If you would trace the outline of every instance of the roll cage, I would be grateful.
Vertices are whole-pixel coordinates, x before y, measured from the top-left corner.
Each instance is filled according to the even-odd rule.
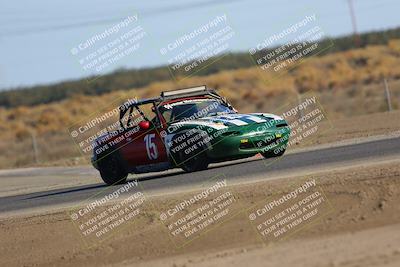
[[[129,102],[125,103],[119,107],[120,113],[119,119],[120,125],[123,129],[127,129],[123,123],[124,116],[128,113],[128,116],[126,126],[130,124],[132,120],[132,114],[135,109],[143,118],[145,120],[150,122],[150,121],[140,108],[140,106],[148,104],[153,104],[152,109],[155,114],[155,119],[160,126],[162,123],[162,116],[158,108],[168,103],[175,102],[182,99],[197,97],[208,97],[219,100],[232,110],[233,108],[229,102],[225,98],[220,96],[216,91],[212,89],[208,89],[205,85],[201,86],[180,89],[169,91],[165,91],[161,92],[160,96],[156,98],[145,99],[128,103]]]

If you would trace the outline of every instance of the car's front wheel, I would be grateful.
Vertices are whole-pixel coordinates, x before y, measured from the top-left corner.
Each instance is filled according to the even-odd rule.
[[[174,144],[171,150],[171,154],[174,162],[176,166],[181,168],[187,172],[192,172],[199,171],[207,169],[209,162],[206,151],[207,149],[205,142],[201,142],[202,138],[196,142],[196,145],[188,141],[188,139],[185,135],[185,133],[182,133],[175,136],[172,143]],[[200,133],[196,133],[191,135],[202,134]]]
[[[265,158],[270,158],[282,156],[285,153],[286,149],[287,148],[281,147],[280,148],[270,151],[261,152],[260,154]]]
[[[124,169],[119,159],[118,155],[115,152],[110,154],[99,160],[99,169],[101,177],[106,184],[108,185],[121,184],[125,183],[127,178],[128,174]]]
[[[189,158],[188,157],[184,155],[180,156],[180,162],[181,160],[180,166],[184,171],[188,172],[192,172],[204,170],[208,168],[209,162],[205,152],[204,151],[194,156]]]

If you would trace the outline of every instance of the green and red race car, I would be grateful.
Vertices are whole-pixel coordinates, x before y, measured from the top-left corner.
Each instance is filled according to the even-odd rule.
[[[124,105],[119,108],[120,113],[119,120],[120,129],[97,138],[94,145],[92,163],[99,171],[104,182],[110,185],[124,183],[129,173],[141,173],[161,171],[173,168],[181,168],[187,172],[192,172],[206,169],[210,163],[234,160],[250,157],[260,153],[266,158],[280,156],[284,154],[290,135],[290,128],[285,120],[279,116],[267,113],[261,113],[239,114],[226,99],[222,97],[214,90],[208,89],[205,85],[177,90],[161,92],[160,97],[145,99]]]

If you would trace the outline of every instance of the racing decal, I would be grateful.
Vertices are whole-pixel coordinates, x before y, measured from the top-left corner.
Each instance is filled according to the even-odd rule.
[[[168,157],[171,157],[171,149],[173,149],[173,144],[172,140],[173,138],[177,133],[174,133],[170,134],[166,134],[164,138],[164,141]],[[201,131],[201,133],[205,140],[211,140],[213,139],[209,137],[211,136],[205,131]],[[211,148],[211,145],[208,141],[206,144],[208,148]],[[178,132],[178,133],[182,133],[183,132]],[[225,126],[225,128],[229,128],[227,127]]]
[[[283,118],[277,115],[269,113],[250,113],[253,115],[261,115],[270,119],[279,120],[283,120]]]
[[[168,103],[162,106],[167,109],[171,109],[175,106],[177,106],[190,103],[207,102],[215,102],[215,100],[213,99],[206,99],[200,98],[202,99],[187,99],[185,100],[172,103]]]
[[[156,134],[147,134],[144,138],[145,143],[148,157],[150,160],[154,160],[158,158],[158,150],[156,144],[154,143],[155,135]]]
[[[211,117],[203,118],[204,120],[208,120],[212,121],[216,123],[226,123],[232,125],[232,124],[236,126],[243,126],[248,124],[248,123],[242,120],[237,119],[232,117],[224,116],[220,116],[215,118]]]
[[[266,120],[256,116],[250,115],[245,115],[244,118],[247,119],[251,120],[252,121],[257,123],[261,123],[266,122]]]
[[[173,134],[166,134],[164,138],[164,142],[166,149],[168,157],[170,157],[171,153],[170,152],[172,145],[172,139],[175,135],[175,133],[171,133]]]
[[[227,126],[210,121],[202,120],[188,120],[190,121],[185,121],[172,124],[177,127],[179,127],[185,125],[199,125],[213,128],[219,130],[228,128],[227,127]]]
[[[209,120],[215,122],[225,123],[229,125],[230,126],[242,126],[247,125],[247,124],[256,122],[257,123],[261,123],[266,122],[266,120],[258,117],[256,116],[244,114],[225,114],[227,115],[223,115],[216,117],[211,117],[201,118],[204,120]]]
[[[212,117],[207,117],[201,118],[194,120],[183,121],[175,123],[171,126],[178,128],[184,125],[199,125],[209,127],[218,130],[226,129],[227,127],[236,126],[244,126],[253,123],[262,123],[267,122],[267,118],[257,117],[262,116],[267,117],[271,119],[281,120],[283,118],[273,114],[253,113],[251,114],[228,114]]]

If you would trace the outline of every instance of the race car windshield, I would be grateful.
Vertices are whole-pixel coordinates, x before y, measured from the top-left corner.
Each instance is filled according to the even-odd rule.
[[[162,108],[162,114],[167,122],[174,122],[184,120],[191,120],[199,118],[204,117],[212,116],[222,114],[235,113],[230,108],[218,101],[214,100],[203,100],[199,101],[193,100],[188,101],[184,101],[171,104],[164,105]]]

